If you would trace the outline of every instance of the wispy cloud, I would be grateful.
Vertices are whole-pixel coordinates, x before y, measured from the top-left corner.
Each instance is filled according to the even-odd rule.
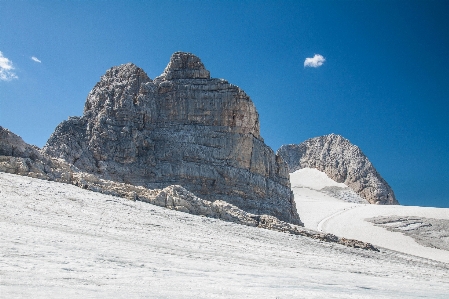
[[[37,57],[33,56],[32,55],[31,59],[36,62],[41,63],[41,59],[40,61]]]
[[[14,68],[11,60],[10,60],[2,55],[4,54],[0,50],[0,80],[3,81],[9,81],[13,79],[18,79],[18,77],[14,72]]]
[[[304,67],[312,67],[316,68],[321,66],[326,60],[323,56],[319,54],[315,54],[313,58],[306,58],[304,62]]]

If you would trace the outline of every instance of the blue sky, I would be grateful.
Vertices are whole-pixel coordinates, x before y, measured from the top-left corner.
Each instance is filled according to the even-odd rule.
[[[331,133],[341,134],[362,149],[380,173],[389,182],[401,204],[449,207],[449,1],[10,1],[0,0],[0,124],[19,135],[27,142],[42,147],[57,125],[70,116],[80,116],[88,93],[108,68],[130,61],[144,69],[152,79],[161,74],[174,51],[187,51],[199,56],[213,77],[223,78],[240,87],[252,98],[260,115],[262,137],[276,151],[282,144],[299,143],[309,138]],[[304,67],[304,61],[319,53],[325,60],[320,67]]]

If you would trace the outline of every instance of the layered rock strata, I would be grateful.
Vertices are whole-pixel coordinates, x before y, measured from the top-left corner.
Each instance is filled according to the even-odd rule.
[[[298,144],[283,145],[277,152],[287,164],[289,168],[289,172],[293,172],[299,169],[306,168],[315,168],[325,173],[332,179],[339,183],[344,183],[353,190],[361,197],[365,199],[372,204],[399,204],[395,197],[394,192],[388,184],[380,175],[368,159],[358,147],[352,144],[346,139],[339,135],[333,134],[312,138]]]
[[[281,157],[275,154],[264,142],[260,135],[258,114],[252,101],[240,88],[222,79],[212,79],[199,58],[189,53],[178,52],[173,54],[169,63],[161,76],[151,80],[143,70],[132,64],[127,64],[110,68],[88,95],[82,117],[73,117],[59,125],[42,151],[50,156],[63,159],[83,171],[99,176],[104,179],[150,188],[164,188],[171,185],[181,185],[197,196],[209,201],[224,200],[252,214],[269,214],[289,223],[300,223],[290,186],[288,169]]]
[[[0,126],[0,172],[2,172],[70,184],[92,191],[119,197],[146,202],[174,210],[219,219],[244,225],[270,229],[270,226],[264,225],[265,222],[278,223],[278,231],[283,226],[285,232],[290,232],[289,228],[298,226],[280,220],[273,216],[248,213],[229,203],[221,200],[212,202],[199,198],[181,186],[177,185],[171,185],[161,189],[152,189],[103,179],[93,174],[83,172],[74,166],[61,159],[49,157],[44,153],[40,153],[38,148],[24,142],[19,136]]]

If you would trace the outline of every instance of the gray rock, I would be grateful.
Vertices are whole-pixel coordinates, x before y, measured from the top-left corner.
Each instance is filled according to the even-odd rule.
[[[331,178],[337,182],[344,183],[353,190],[361,197],[373,204],[399,204],[394,195],[393,191],[386,181],[382,178],[368,159],[358,147],[352,144],[346,139],[339,135],[332,134],[309,139],[299,144],[284,145],[278,150],[277,154],[282,157],[287,164],[290,172],[305,168],[315,168],[325,173]]]
[[[449,220],[410,216],[406,217],[396,216],[380,216],[373,218],[365,219],[365,220],[373,223],[378,226],[385,228],[390,231],[403,233],[404,235],[412,237],[416,242],[424,246],[449,251]]]
[[[62,160],[49,157],[44,154],[41,154],[38,147],[25,143],[20,136],[13,133],[7,129],[0,126],[0,171],[8,173],[21,175],[48,180],[53,180],[68,183],[71,179],[72,173],[76,168]]]
[[[28,144],[23,141],[21,137],[13,133],[7,129],[0,126],[0,156],[11,156],[36,159],[42,156],[41,155],[38,148],[34,146]]]
[[[109,180],[155,189],[162,189],[171,185],[180,185],[199,197],[210,201],[223,200],[253,214],[269,214],[289,223],[300,223],[290,186],[288,170],[281,157],[276,155],[264,142],[260,135],[258,114],[252,101],[244,91],[222,79],[212,79],[198,57],[188,53],[178,52],[173,54],[169,63],[161,76],[151,80],[143,70],[132,64],[127,64],[110,68],[88,95],[82,117],[73,117],[59,125],[42,151],[50,156],[63,159],[81,170]]]
[[[258,222],[262,218],[268,218],[277,223],[283,223],[283,227],[298,226],[278,220],[275,216],[251,214],[225,201],[217,200],[212,202],[199,198],[181,186],[177,185],[171,185],[161,189],[152,189],[103,179],[94,174],[83,172],[74,166],[61,159],[53,158],[39,152],[37,147],[27,144],[17,135],[4,128],[0,127],[0,172],[15,174],[70,184],[92,191],[119,197],[146,202],[170,209],[197,215],[220,219],[226,221],[249,226],[257,226],[269,229]],[[303,225],[300,221],[296,224]]]

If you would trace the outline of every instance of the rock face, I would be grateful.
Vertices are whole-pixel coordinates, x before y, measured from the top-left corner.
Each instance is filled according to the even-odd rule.
[[[26,158],[31,158],[35,159],[41,156],[39,152],[39,148],[35,147],[24,142],[21,137],[13,133],[7,129],[0,126],[0,156],[12,156]]]
[[[21,175],[48,180],[53,180],[66,183],[71,180],[74,167],[61,160],[52,158],[40,153],[39,148],[28,144],[23,141],[22,138],[7,129],[0,126],[0,171],[8,173]]]
[[[2,172],[70,184],[92,191],[119,197],[146,202],[170,209],[197,215],[220,219],[226,221],[244,225],[272,229],[272,226],[264,225],[268,222],[277,224],[276,229],[289,233],[303,230],[297,225],[304,225],[300,222],[296,225],[282,221],[273,216],[252,214],[245,211],[225,201],[219,200],[212,202],[199,198],[181,186],[177,185],[171,185],[161,189],[152,189],[103,179],[93,174],[83,172],[74,166],[61,159],[48,157],[45,153],[40,153],[37,147],[27,144],[19,136],[0,126],[0,172]]]
[[[379,174],[368,159],[358,147],[352,144],[346,139],[339,135],[332,134],[309,139],[300,144],[285,145],[280,148],[277,153],[287,162],[290,172],[305,168],[315,168],[325,173],[331,178],[337,182],[345,184],[370,203],[375,204],[399,204],[394,195],[393,191],[386,181]]]
[[[94,174],[105,179],[155,189],[161,189],[171,185],[181,185],[197,196],[209,201],[224,200],[250,213],[271,215],[289,223],[300,223],[290,186],[288,169],[282,158],[265,145],[260,135],[258,114],[250,98],[239,88],[222,79],[212,79],[199,58],[189,53],[178,52],[173,54],[163,74],[151,81],[143,70],[132,64],[126,64],[109,69],[88,95],[82,117],[73,117],[59,125],[42,151],[47,155],[63,159],[83,171]]]

